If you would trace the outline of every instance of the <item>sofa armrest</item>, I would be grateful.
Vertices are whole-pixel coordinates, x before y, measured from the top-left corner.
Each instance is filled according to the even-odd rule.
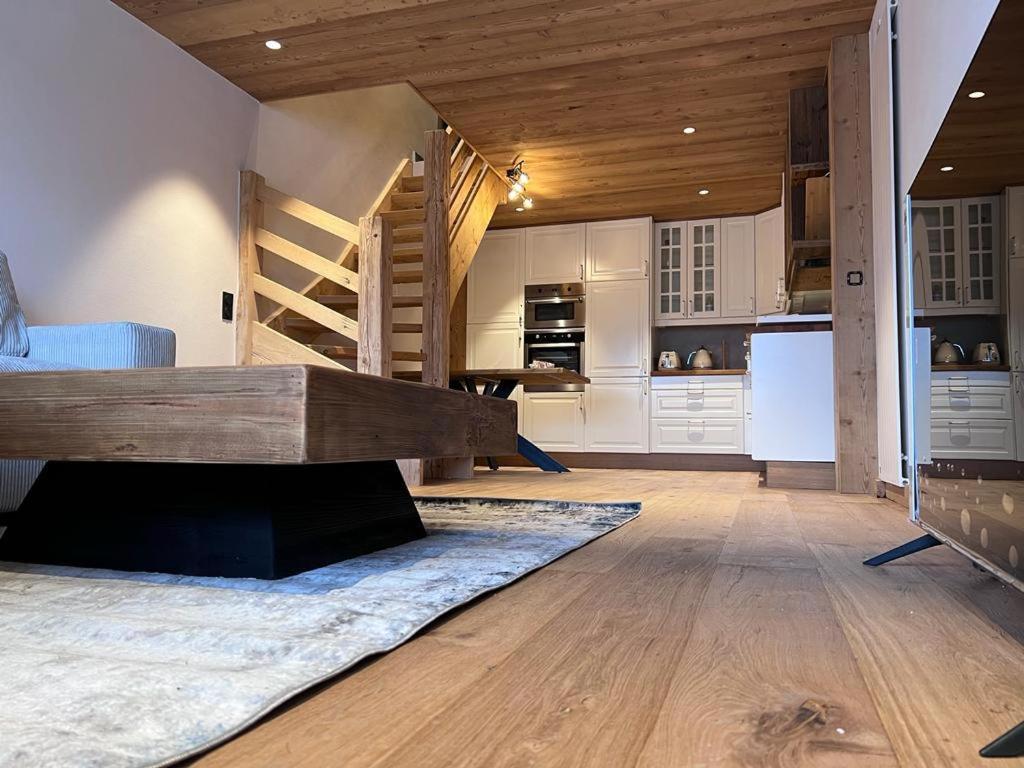
[[[175,334],[167,329],[126,322],[54,326],[33,326],[28,328],[29,344],[28,359],[61,363],[82,368],[105,369],[153,367],[173,367],[175,362]]]

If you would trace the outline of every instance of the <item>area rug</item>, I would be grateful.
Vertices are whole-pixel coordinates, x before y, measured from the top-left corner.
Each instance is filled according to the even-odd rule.
[[[429,534],[425,539],[277,581],[187,577],[0,563],[0,765],[4,768],[55,766],[110,768],[170,765],[227,740],[294,695],[341,672],[369,656],[395,648],[445,612],[507,584],[633,519],[641,511],[638,503],[608,504],[468,498],[417,498],[416,503]]]

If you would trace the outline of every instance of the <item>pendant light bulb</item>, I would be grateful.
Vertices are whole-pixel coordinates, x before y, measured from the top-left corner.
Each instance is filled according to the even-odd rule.
[[[511,191],[518,195],[524,191],[524,185],[518,181],[516,181],[511,188]]]
[[[532,198],[524,198],[523,203],[523,208],[529,209],[533,208],[534,204]]]
[[[524,186],[528,184],[530,180],[530,176],[524,171],[519,174],[518,182]]]
[[[520,192],[513,188],[509,190],[508,197],[509,201],[516,201],[520,196]]]

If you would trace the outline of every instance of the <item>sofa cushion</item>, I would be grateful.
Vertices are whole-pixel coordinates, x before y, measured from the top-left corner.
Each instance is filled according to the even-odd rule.
[[[82,366],[72,365],[58,361],[35,360],[22,357],[0,355],[0,374],[7,373],[25,373],[45,371],[58,371],[80,369]]]
[[[8,356],[23,357],[28,354],[29,346],[26,323],[16,295],[13,281],[9,269],[6,255],[0,250],[0,356]]]

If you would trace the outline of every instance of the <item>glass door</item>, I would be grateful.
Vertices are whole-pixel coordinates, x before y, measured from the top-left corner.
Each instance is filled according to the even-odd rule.
[[[720,317],[719,289],[721,273],[719,268],[720,260],[718,237],[720,220],[715,219],[688,222],[688,236],[689,276],[688,280],[689,318]]]
[[[686,224],[682,222],[658,224],[656,228],[656,256],[657,270],[655,312],[657,318],[687,318],[686,296],[683,287],[683,278],[685,270],[684,253],[686,234]]]
[[[914,260],[923,270],[925,294],[925,307],[930,308],[953,308],[962,306],[960,244],[958,235],[960,219],[960,208],[957,201],[913,203],[912,215]]]
[[[962,219],[965,286],[963,294],[963,305],[968,308],[990,308],[999,306],[999,272],[997,254],[997,245],[999,236],[998,217],[998,200],[990,198],[962,200]]]

